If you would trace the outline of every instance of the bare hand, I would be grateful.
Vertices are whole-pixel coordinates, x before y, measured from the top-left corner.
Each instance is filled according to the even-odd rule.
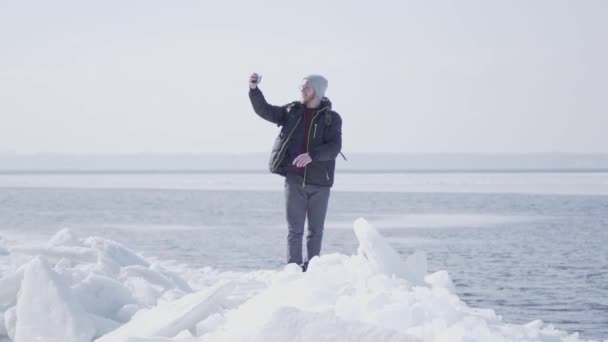
[[[292,164],[298,167],[304,167],[309,164],[312,160],[308,153],[303,153],[305,154],[301,154],[295,158]]]
[[[256,73],[254,73],[250,76],[249,81],[249,86],[251,89],[255,89],[261,80],[261,76]]]

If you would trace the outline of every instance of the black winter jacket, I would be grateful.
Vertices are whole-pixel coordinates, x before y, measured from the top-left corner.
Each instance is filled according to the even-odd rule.
[[[331,103],[328,98],[324,98],[318,111],[313,117],[310,131],[307,140],[307,151],[313,161],[305,167],[303,185],[310,184],[330,187],[334,184],[335,159],[341,151],[342,139],[342,121],[340,115],[331,109]],[[304,112],[305,106],[299,102],[295,102],[282,106],[276,106],[268,104],[259,88],[249,90],[249,96],[255,113],[264,119],[280,126],[281,130],[274,143],[271,154],[269,168],[271,172],[285,176],[287,165],[292,162],[286,157],[289,145],[294,141],[293,135],[299,125],[304,125]]]

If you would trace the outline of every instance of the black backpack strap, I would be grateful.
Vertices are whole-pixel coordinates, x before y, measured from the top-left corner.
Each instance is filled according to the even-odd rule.
[[[325,123],[327,126],[331,125],[332,121],[332,115],[331,111],[326,111],[325,116]]]
[[[331,125],[332,121],[332,112],[330,111],[326,111],[325,116],[325,122],[326,126],[327,126]],[[342,152],[339,153],[345,161],[349,161],[348,160]]]

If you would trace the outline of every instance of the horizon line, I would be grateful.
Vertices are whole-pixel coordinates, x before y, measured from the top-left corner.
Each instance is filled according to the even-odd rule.
[[[0,151],[0,156],[131,156],[135,155],[158,156],[184,156],[207,155],[248,155],[267,154],[271,152],[267,151],[245,152],[22,152]],[[563,152],[559,151],[537,152],[392,152],[388,151],[374,152],[355,152],[357,151],[347,152],[343,153],[358,155],[470,155],[479,156],[510,155],[608,155],[608,152]]]

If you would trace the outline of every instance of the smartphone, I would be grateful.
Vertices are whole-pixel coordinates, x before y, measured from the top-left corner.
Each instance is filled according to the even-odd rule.
[[[258,83],[259,85],[262,79],[262,75],[258,75],[257,79],[255,83],[257,85]]]

